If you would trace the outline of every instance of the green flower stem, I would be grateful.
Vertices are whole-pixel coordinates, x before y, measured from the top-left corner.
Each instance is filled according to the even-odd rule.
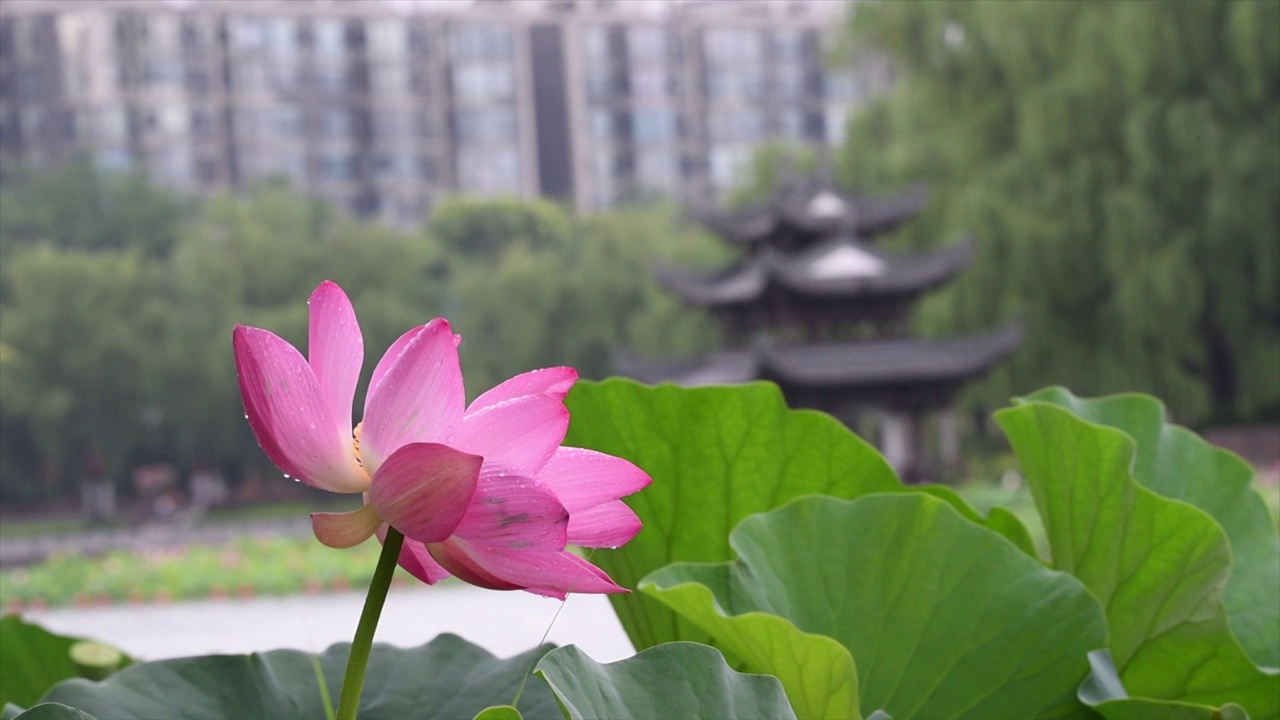
[[[405,536],[389,526],[383,547],[365,602],[352,645],[344,678],[336,720],[355,720],[362,690],[373,639],[381,612],[389,589],[403,542]]]

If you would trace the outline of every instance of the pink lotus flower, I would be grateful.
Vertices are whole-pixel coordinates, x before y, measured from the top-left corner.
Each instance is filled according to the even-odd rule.
[[[373,371],[361,422],[353,428],[349,416],[363,359],[363,341],[351,301],[336,284],[326,280],[310,296],[308,358],[275,334],[255,327],[236,326],[233,337],[241,393],[248,421],[266,455],[289,477],[332,492],[364,494],[366,504],[356,512],[312,514],[314,533],[323,544],[339,548],[355,546],[375,534],[384,539],[388,524],[406,536],[398,563],[428,585],[452,574],[472,584],[493,589],[520,589],[562,599],[567,592],[598,593],[627,592],[596,567],[564,549],[568,543],[592,547],[617,547],[629,541],[642,527],[638,518],[619,498],[648,486],[650,477],[623,459],[584,449],[561,447],[570,416],[562,401],[578,377],[571,367],[548,368],[518,375],[488,390],[466,408],[455,334],[440,317],[405,333],[390,347]]]

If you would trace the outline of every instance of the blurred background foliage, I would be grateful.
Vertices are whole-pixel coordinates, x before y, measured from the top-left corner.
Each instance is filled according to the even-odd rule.
[[[972,232],[979,242],[979,257],[953,288],[930,297],[921,310],[920,329],[928,334],[990,327],[994,320],[1019,316],[1028,331],[1023,348],[992,379],[975,388],[970,399],[998,407],[1011,395],[1054,382],[1086,395],[1128,390],[1152,393],[1166,400],[1179,422],[1196,424],[1258,421],[1280,417],[1280,32],[1280,3],[860,2],[850,18],[844,57],[873,48],[885,54],[897,72],[895,90],[855,116],[837,161],[840,179],[850,187],[888,189],[923,180],[934,190],[927,214],[896,238],[905,247],[927,247]]]
[[[241,418],[230,339],[235,322],[262,326],[305,348],[306,296],[327,277],[343,285],[358,310],[367,349],[362,389],[379,355],[400,333],[437,315],[447,316],[464,339],[461,351],[470,396],[518,372],[546,365],[573,364],[585,378],[609,375],[615,349],[636,347],[653,354],[689,354],[715,346],[716,330],[707,320],[684,312],[654,286],[647,270],[659,256],[675,262],[705,262],[721,256],[719,246],[664,205],[578,218],[552,202],[456,199],[440,203],[422,232],[408,234],[356,221],[324,204],[297,196],[281,185],[266,185],[244,196],[194,201],[175,197],[134,177],[103,175],[81,161],[50,175],[9,178],[0,189],[0,435],[0,497],[8,503],[76,496],[91,454],[99,455],[109,476],[119,481],[137,464],[163,460],[185,470],[204,463],[220,466],[233,480],[251,469],[273,474]]]
[[[1063,384],[1085,396],[1133,389],[1163,397],[1180,423],[1198,426],[1280,420],[1280,33],[1280,3],[875,3],[858,3],[837,62],[881,52],[896,70],[896,86],[852,118],[845,144],[830,159],[780,144],[762,147],[729,201],[738,205],[760,200],[787,174],[827,163],[851,190],[889,191],[923,181],[933,190],[926,214],[886,241],[899,249],[923,249],[974,234],[979,257],[954,285],[925,299],[916,328],[923,335],[963,333],[1021,317],[1028,335],[1020,352],[967,395],[966,405],[985,412],[1046,384]],[[232,481],[251,469],[273,474],[242,420],[229,338],[234,322],[265,326],[298,345],[305,343],[306,295],[325,277],[341,283],[356,305],[367,343],[366,372],[399,332],[437,315],[447,316],[465,339],[461,351],[470,395],[529,368],[568,363],[592,379],[610,374],[616,352],[686,356],[718,345],[715,325],[663,294],[649,276],[654,261],[710,265],[728,258],[725,249],[660,202],[578,218],[551,201],[452,199],[440,201],[420,232],[406,233],[361,222],[273,183],[243,195],[184,200],[135,176],[107,175],[80,161],[43,176],[6,168],[0,193],[0,498],[8,503],[74,496],[92,451],[117,481],[143,461],[220,465]]]

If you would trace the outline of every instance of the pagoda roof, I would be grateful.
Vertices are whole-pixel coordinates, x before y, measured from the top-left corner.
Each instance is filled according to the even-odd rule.
[[[721,306],[748,304],[761,299],[772,285],[792,294],[814,297],[848,299],[922,292],[939,286],[957,275],[973,258],[973,241],[968,239],[944,250],[924,255],[893,255],[845,235],[819,243],[795,254],[785,254],[769,248],[728,268],[709,273],[701,273],[660,266],[655,269],[656,278],[669,290],[692,305]]]
[[[839,190],[829,178],[815,175],[791,179],[786,182],[769,202],[728,213],[703,215],[698,220],[709,229],[729,241],[740,244],[753,244],[764,240],[787,225],[809,235],[825,235],[845,230],[862,237],[870,237],[889,230],[920,213],[928,198],[927,188],[915,186],[893,195],[877,196],[845,193]]]
[[[642,382],[672,382],[685,386],[733,384],[763,379],[775,381],[784,387],[808,389],[883,390],[888,386],[927,383],[958,383],[979,375],[1016,350],[1022,339],[1022,326],[1014,324],[997,331],[977,336],[939,340],[923,339],[895,339],[723,351],[688,361],[644,362],[633,360],[622,363],[621,371]]]

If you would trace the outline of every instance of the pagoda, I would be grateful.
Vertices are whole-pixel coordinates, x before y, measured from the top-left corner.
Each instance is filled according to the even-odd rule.
[[[639,380],[695,386],[769,380],[779,384],[791,406],[821,409],[859,427],[868,417],[878,420],[879,445],[890,463],[910,482],[925,479],[959,465],[958,431],[951,406],[960,389],[1016,350],[1021,340],[1021,327],[1013,325],[975,336],[944,339],[919,339],[908,334],[914,304],[925,294],[953,280],[973,258],[974,242],[968,238],[939,251],[920,254],[895,254],[877,247],[875,240],[920,213],[928,197],[924,188],[913,188],[890,198],[841,193],[826,175],[790,178],[768,203],[731,213],[703,215],[697,219],[725,242],[742,250],[740,259],[725,268],[706,273],[660,265],[654,272],[660,284],[687,304],[711,312],[723,327],[727,348],[703,357],[676,361],[645,361],[621,357],[619,370]],[[928,419],[937,416],[937,459],[931,457],[927,435]]]

